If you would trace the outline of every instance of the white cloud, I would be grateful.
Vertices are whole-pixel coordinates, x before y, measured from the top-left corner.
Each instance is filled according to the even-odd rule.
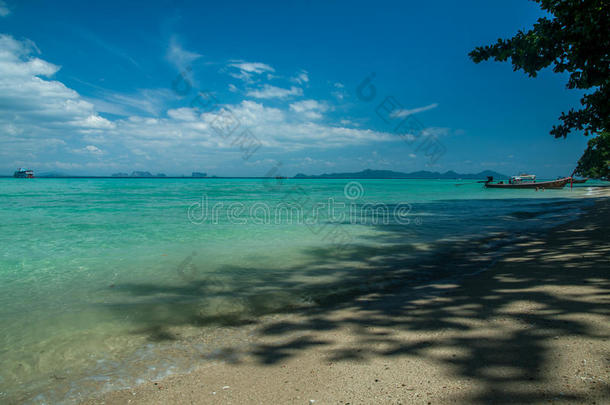
[[[301,114],[305,117],[309,119],[318,119],[322,118],[322,113],[328,110],[328,106],[315,100],[309,99],[311,100],[304,100],[292,103],[289,107],[294,112]]]
[[[82,127],[92,129],[111,129],[115,127],[115,124],[104,118],[98,115],[91,114],[86,118],[73,121],[72,124],[78,127]]]
[[[323,104],[316,100],[310,99],[308,100],[304,100],[296,102],[290,104],[290,109],[296,112],[302,112],[314,110],[322,111],[326,111],[327,107]]]
[[[97,147],[93,145],[88,145],[84,148],[88,151],[95,154],[102,154],[103,152]]]
[[[266,64],[257,62],[232,61],[227,65],[231,68],[237,69],[239,72],[231,72],[229,73],[231,76],[247,82],[251,82],[254,76],[256,76],[266,72],[275,72],[274,68]]]
[[[346,93],[344,89],[346,87],[342,84],[343,83],[337,82],[333,84],[333,85],[335,89],[336,90],[331,93],[338,101],[343,101],[346,95]]]
[[[301,70],[297,75],[296,77],[292,78],[292,81],[297,82],[295,83],[302,84],[307,83],[309,82],[309,78],[308,73],[306,70]]]
[[[31,55],[38,52],[34,44],[29,41],[18,41],[7,35],[0,35],[0,107],[0,129],[13,128],[10,132],[15,132],[14,127],[18,127],[22,136],[54,130],[63,123],[84,130],[104,127],[108,128],[111,124],[96,113],[92,104],[82,99],[77,92],[66,87],[63,83],[53,80],[48,80],[42,77],[49,77],[59,70],[57,66]]]
[[[264,148],[266,154],[315,148],[325,149],[397,140],[392,134],[369,130],[330,125],[316,121],[329,107],[318,100],[301,100],[283,108],[273,108],[251,100],[219,106],[213,111],[204,111],[186,107],[167,109],[168,101],[174,100],[171,90],[143,90],[134,95],[124,95],[102,91],[102,99],[91,102],[52,77],[61,67],[38,58],[38,49],[30,41],[18,41],[7,35],[0,35],[0,160],[7,165],[15,163],[26,166],[36,163],[38,168],[91,169],[117,168],[123,170],[155,170],[170,167],[179,170],[206,161],[212,166],[225,167],[228,161],[242,159],[242,153],[235,139],[248,128]],[[303,94],[299,86],[286,89],[267,85],[250,92],[251,96],[263,99],[296,96]],[[117,104],[129,114],[119,119],[109,119],[98,115],[100,106]],[[250,72],[265,72],[270,68],[246,63],[242,68]],[[220,122],[233,125],[233,131],[223,134],[218,131]],[[263,155],[254,159],[265,159]]]
[[[10,14],[10,10],[5,2],[6,1],[0,0],[0,17],[5,17],[9,15]]]
[[[165,159],[168,155],[186,158],[203,150],[213,152],[233,153],[239,157],[239,148],[234,142],[247,128],[267,150],[298,150],[306,148],[330,148],[361,144],[369,142],[397,140],[393,135],[374,131],[332,126],[303,121],[303,116],[291,109],[290,114],[283,110],[269,107],[257,102],[245,100],[238,104],[225,106],[218,111],[201,113],[195,109],[183,108],[168,111],[168,118],[154,118],[134,117],[116,122],[116,128],[107,132],[115,139],[119,139],[130,150],[136,150],[147,155],[151,159]],[[230,130],[218,130],[225,127],[220,124],[225,124]],[[300,113],[306,114],[307,110]]]
[[[455,134],[456,131],[452,130],[451,128],[443,127],[427,127],[422,135],[427,136],[433,136],[438,137],[447,136]]]
[[[339,121],[341,125],[348,126],[359,126],[359,124],[348,119],[342,119]]]
[[[158,116],[165,112],[165,108],[166,104],[179,98],[177,94],[169,89],[141,89],[131,94],[124,94],[105,90],[100,92],[99,98],[88,100],[95,105],[96,111],[126,116],[145,113],[151,115]]]
[[[88,145],[81,149],[73,149],[72,152],[78,154],[83,154],[102,155],[103,151],[94,145]]]
[[[63,151],[68,152],[85,137],[115,129],[115,124],[97,114],[92,103],[85,100],[75,91],[67,87],[62,83],[51,78],[60,67],[36,57],[40,52],[33,42],[27,40],[19,41],[8,35],[0,35],[0,150],[2,150],[2,162],[6,164],[17,161],[26,157],[30,162],[43,156],[51,160],[54,155]]]
[[[276,71],[272,67],[266,64],[262,63],[257,63],[238,61],[236,61],[229,64],[229,66],[235,67],[243,71],[250,73],[254,73],[258,74],[262,73],[266,71],[272,72]]]
[[[317,159],[307,156],[303,158],[292,159],[293,164],[287,166],[301,169],[304,168],[309,168],[313,166],[319,166],[332,167],[336,165],[336,163],[331,161],[321,159]]]
[[[192,122],[198,119],[198,115],[193,108],[179,108],[177,109],[171,109],[167,111],[168,116],[175,120],[180,121],[188,121]]]
[[[426,111],[437,108],[438,104],[436,103],[431,104],[426,106],[413,109],[400,109],[392,112],[391,116],[394,118],[401,118],[414,114]]]
[[[173,36],[170,41],[167,53],[167,57],[168,61],[174,65],[180,72],[188,67],[189,67],[192,62],[203,56],[199,54],[194,52],[185,50],[180,44],[175,36]]]
[[[282,88],[266,84],[262,87],[263,88],[250,90],[247,92],[247,96],[262,99],[280,98],[284,98],[292,96],[301,96],[303,93],[302,89],[297,87],[293,86],[289,89]]]

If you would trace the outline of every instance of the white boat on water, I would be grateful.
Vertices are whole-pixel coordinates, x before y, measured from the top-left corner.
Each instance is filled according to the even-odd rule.
[[[34,173],[33,170],[29,169],[21,168],[20,169],[14,172],[14,177],[17,178],[32,178],[34,177]]]

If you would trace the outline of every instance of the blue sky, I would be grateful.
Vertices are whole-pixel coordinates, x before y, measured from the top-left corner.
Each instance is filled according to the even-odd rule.
[[[546,70],[533,80],[505,63],[488,62],[476,65],[466,56],[471,49],[528,28],[542,15],[536,4],[527,0],[414,2],[358,1],[211,2],[191,1],[104,2],[21,0],[0,0],[0,173],[8,174],[23,165],[41,172],[100,175],[137,170],[178,175],[199,171],[222,176],[264,175],[280,165],[279,174],[357,171],[368,168],[404,171],[421,170],[475,172],[488,169],[510,174],[526,171],[549,177],[570,174],[588,139],[579,133],[557,141],[548,133],[562,111],[579,105],[580,92],[565,89],[566,78]],[[400,125],[405,118],[417,120],[420,130]],[[359,86],[369,77],[376,94],[369,98],[371,86]]]

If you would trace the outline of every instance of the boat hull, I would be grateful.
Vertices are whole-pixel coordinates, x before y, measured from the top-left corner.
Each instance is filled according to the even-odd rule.
[[[524,183],[514,184],[504,183],[500,184],[496,183],[485,183],[485,187],[488,188],[516,189],[560,189],[565,187],[565,186],[570,180],[569,178],[557,179],[559,180],[540,182]]]

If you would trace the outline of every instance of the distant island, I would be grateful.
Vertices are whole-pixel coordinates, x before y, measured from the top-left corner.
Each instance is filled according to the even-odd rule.
[[[387,170],[377,170],[367,169],[359,172],[327,173],[316,175],[308,175],[300,173],[291,178],[298,179],[485,179],[489,176],[503,180],[510,177],[494,171],[487,170],[474,174],[463,174],[452,171],[441,172],[421,171],[406,173]],[[156,179],[160,178],[173,179],[182,179],[225,178],[229,179],[234,178],[266,178],[263,176],[223,176],[209,175],[204,172],[192,172],[190,176],[168,176],[163,173],[152,174],[150,171],[132,171],[131,173],[123,172],[114,173],[109,176],[105,175],[99,176],[75,176],[58,172],[44,172],[35,176],[39,178],[141,178]],[[1,177],[13,177],[11,176],[0,176]]]
[[[163,173],[159,173],[155,175],[154,175],[147,171],[132,171],[131,175],[126,173],[121,172],[112,174],[111,177],[142,177],[151,178],[168,177]]]
[[[397,172],[389,170],[375,170],[367,169],[361,172],[343,173],[336,173],[316,175],[307,175],[300,173],[293,177],[297,179],[485,179],[489,176],[492,176],[496,179],[508,179],[508,176],[491,170],[487,170],[474,174],[461,174],[454,171],[448,171],[443,173],[427,171],[419,171],[408,173]]]

